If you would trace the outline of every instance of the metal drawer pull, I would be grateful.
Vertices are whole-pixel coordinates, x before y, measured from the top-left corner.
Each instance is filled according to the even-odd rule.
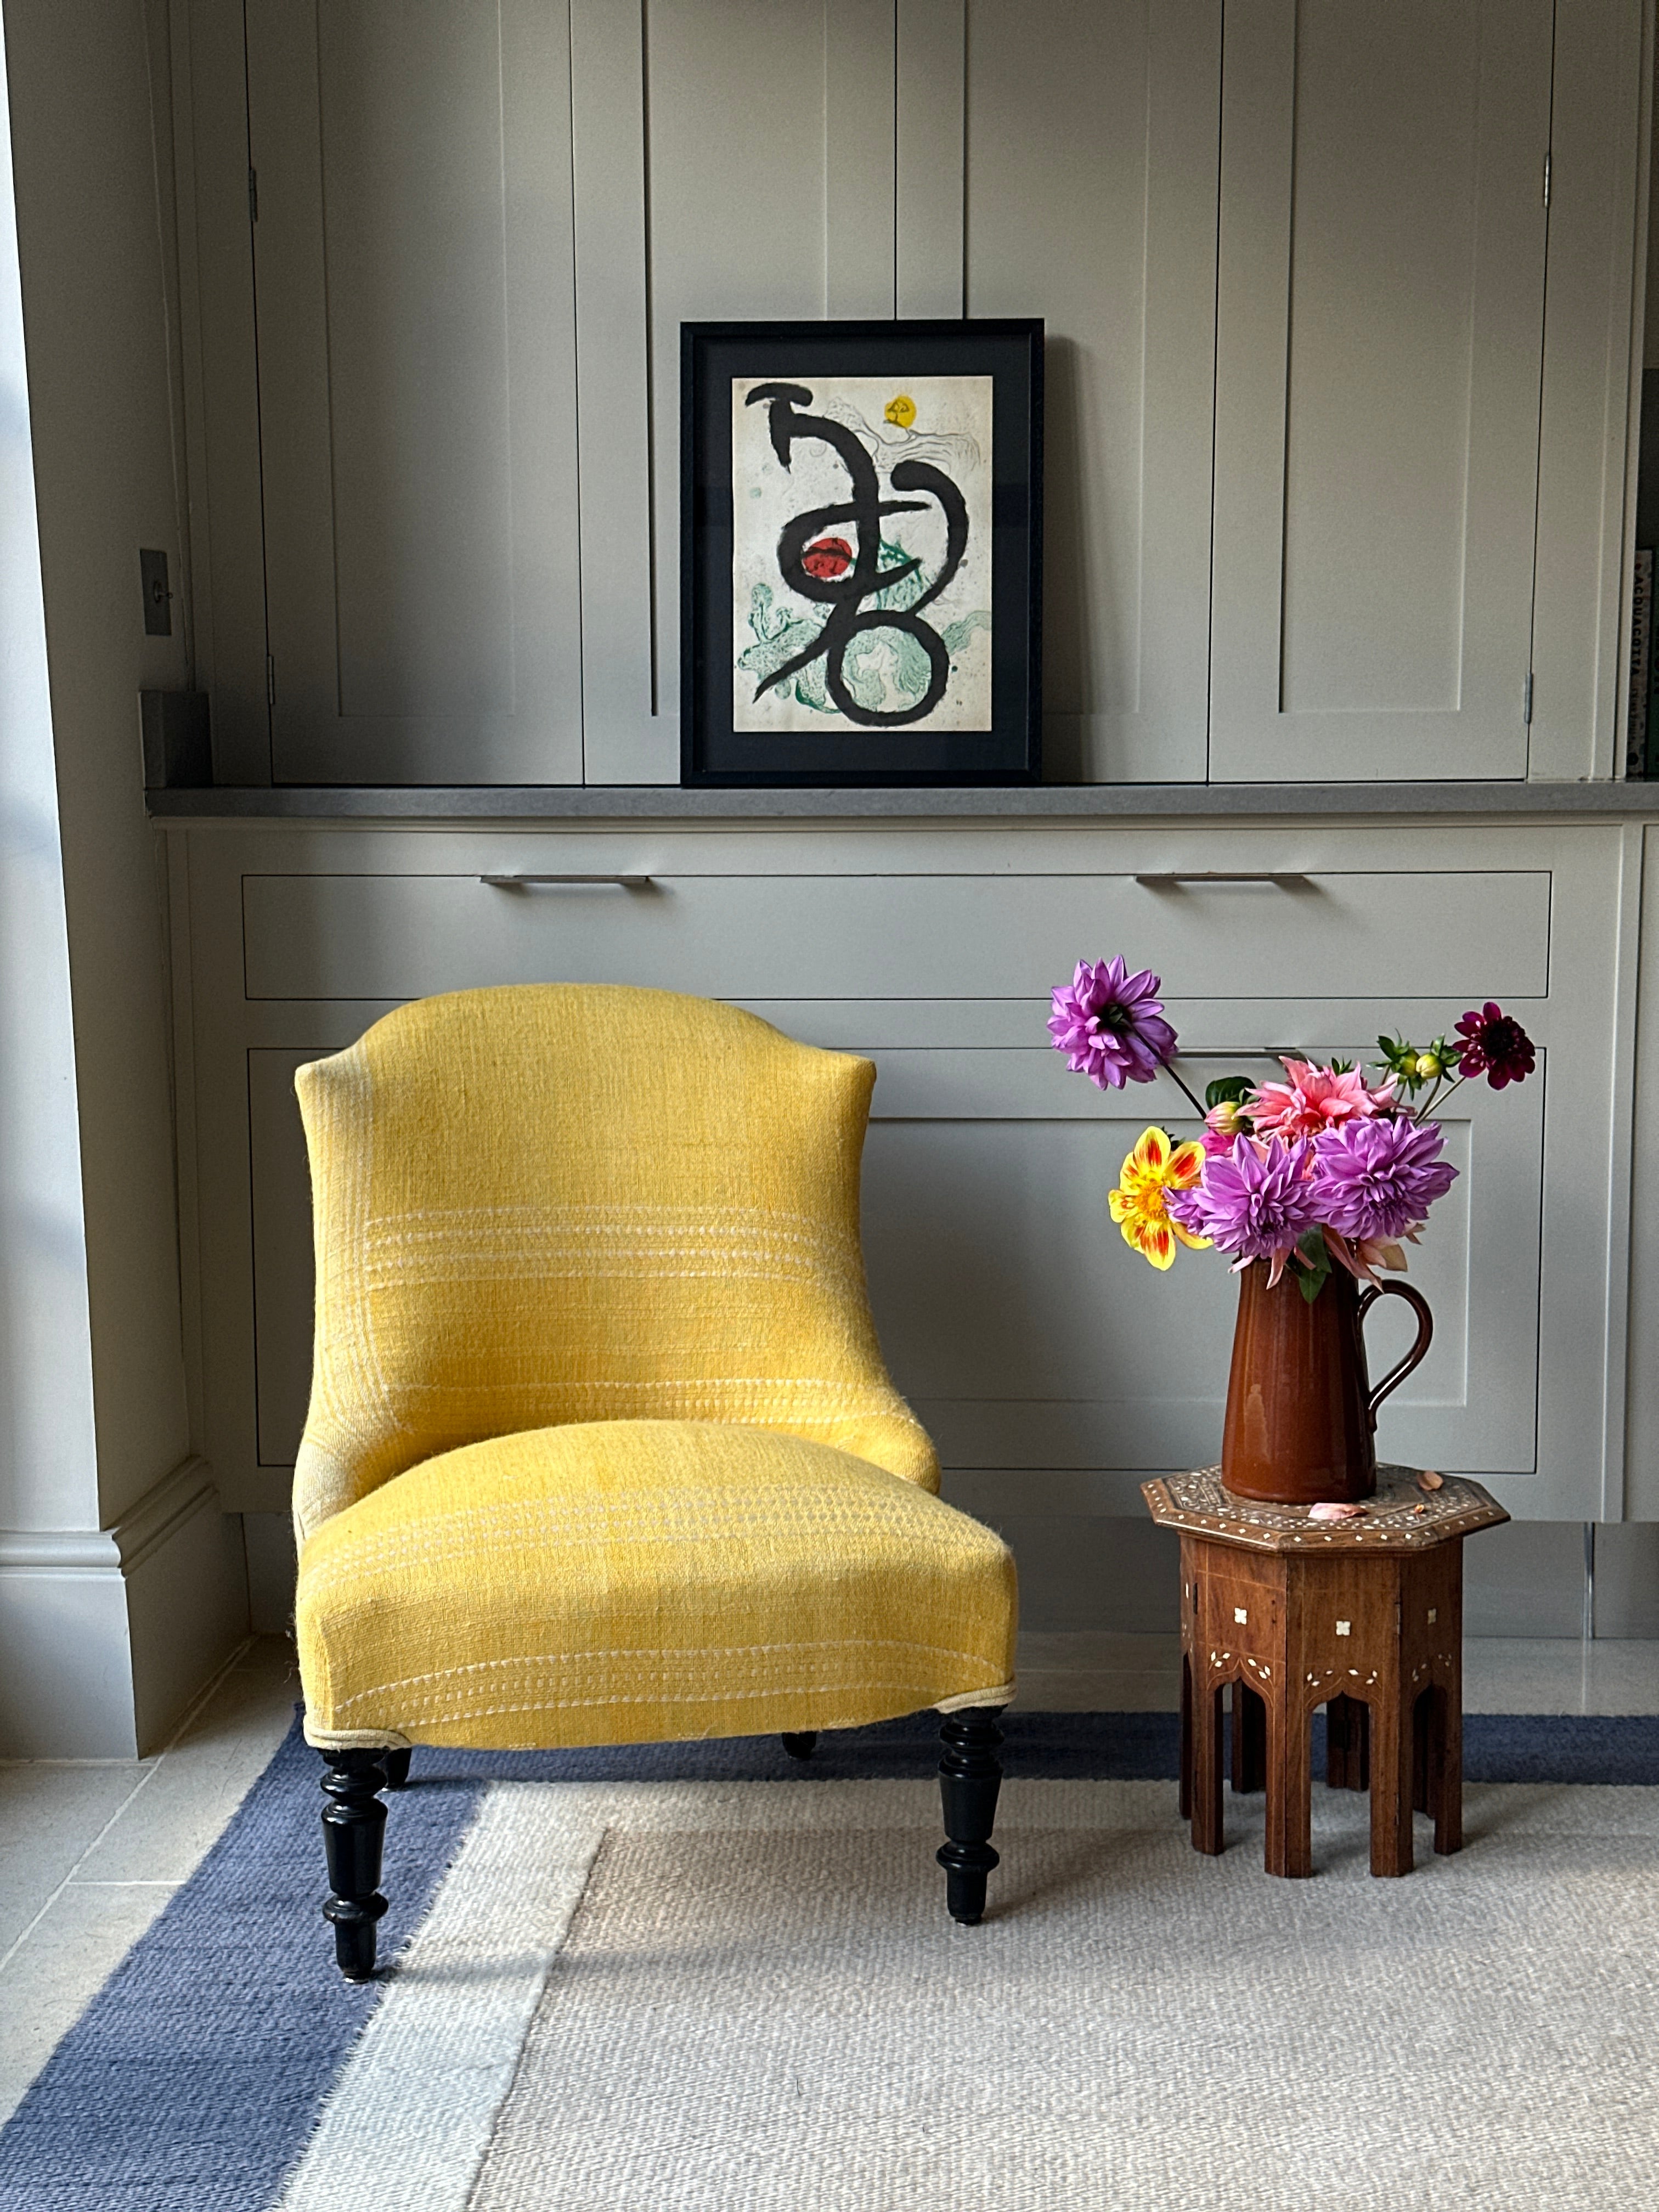
[[[631,891],[650,888],[654,879],[648,874],[629,873],[556,873],[516,872],[481,874],[477,879],[483,884],[511,890],[537,886],[570,886],[618,888]]]
[[[1282,887],[1308,884],[1310,879],[1305,872],[1229,872],[1205,871],[1180,872],[1137,872],[1133,879],[1138,884],[1149,888],[1162,889],[1192,884],[1266,884]]]

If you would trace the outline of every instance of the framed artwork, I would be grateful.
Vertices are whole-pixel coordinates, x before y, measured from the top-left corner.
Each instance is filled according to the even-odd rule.
[[[682,784],[690,785],[998,784],[1039,780],[1042,324],[1036,320],[688,324],[682,326]]]

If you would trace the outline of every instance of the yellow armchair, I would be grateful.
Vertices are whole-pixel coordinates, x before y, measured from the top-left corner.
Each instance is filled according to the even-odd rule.
[[[356,1979],[373,1972],[385,1787],[402,1781],[414,1743],[523,1749],[778,1733],[803,1757],[817,1733],[938,1707],[944,1713],[947,1903],[960,1920],[981,1913],[997,1781],[995,1711],[1012,1696],[1016,1599],[1012,1559],[992,1532],[941,1503],[933,1446],[886,1376],[866,1300],[858,1227],[859,1167],[874,1073],[869,1062],[799,1045],[750,1014],[701,1000],[635,988],[549,985],[467,992],[410,1004],[295,1078],[312,1164],[317,1268],[314,1381],[294,1489],[300,1557],[297,1618],[307,1737],[324,1754],[331,1920],[342,1971]]]

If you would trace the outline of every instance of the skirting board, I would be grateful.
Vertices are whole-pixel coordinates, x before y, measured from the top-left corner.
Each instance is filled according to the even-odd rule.
[[[247,1632],[246,1585],[240,1528],[219,1510],[217,1491],[206,1462],[191,1457],[166,1477],[113,1527],[103,1530],[0,1531],[0,1758],[130,1759],[158,1747],[195,1693]]]
[[[253,1634],[291,1634],[294,1629],[296,1556],[293,1517],[288,1513],[262,1511],[241,1514],[246,1559],[250,1625]]]

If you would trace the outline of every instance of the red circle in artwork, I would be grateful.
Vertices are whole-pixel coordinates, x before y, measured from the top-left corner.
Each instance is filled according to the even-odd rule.
[[[847,572],[853,563],[852,550],[847,541],[838,537],[826,537],[816,541],[807,548],[802,556],[802,566],[808,574],[822,580],[834,580]]]

